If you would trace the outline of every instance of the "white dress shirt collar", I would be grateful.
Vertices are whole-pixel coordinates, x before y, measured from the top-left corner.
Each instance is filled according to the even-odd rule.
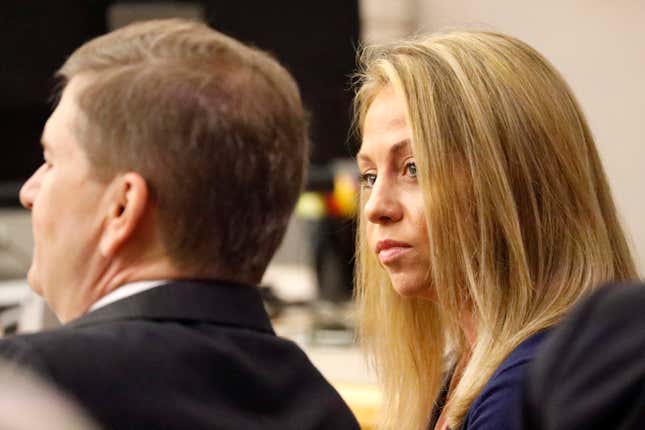
[[[159,286],[167,283],[167,280],[149,280],[147,281],[140,281],[128,283],[121,286],[104,296],[93,304],[90,308],[88,313],[112,303],[142,292]]]

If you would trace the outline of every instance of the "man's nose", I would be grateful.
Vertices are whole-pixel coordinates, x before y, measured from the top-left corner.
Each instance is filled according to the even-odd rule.
[[[376,181],[365,204],[364,210],[367,220],[372,223],[381,224],[396,222],[401,219],[403,212],[401,203],[399,199],[399,195],[395,187],[388,183],[386,179],[379,177]]]
[[[43,164],[23,185],[20,190],[19,195],[20,201],[23,207],[31,210],[34,202],[36,198],[40,187],[41,177],[44,170],[47,167]]]

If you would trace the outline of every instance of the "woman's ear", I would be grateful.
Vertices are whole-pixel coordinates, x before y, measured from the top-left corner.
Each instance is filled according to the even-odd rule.
[[[148,187],[146,181],[139,173],[129,172],[116,177],[111,185],[108,207],[104,230],[99,245],[99,250],[104,257],[112,257],[129,240],[140,225],[149,206],[148,197]]]

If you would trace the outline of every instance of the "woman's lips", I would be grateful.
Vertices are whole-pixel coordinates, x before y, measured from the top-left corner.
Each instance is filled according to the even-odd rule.
[[[394,261],[403,255],[411,251],[412,249],[411,245],[406,243],[397,241],[389,240],[385,240],[377,243],[376,252],[381,263],[385,265],[390,263]]]

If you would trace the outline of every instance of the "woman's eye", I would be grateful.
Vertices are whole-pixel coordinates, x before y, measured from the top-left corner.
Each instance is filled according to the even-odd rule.
[[[406,170],[406,174],[407,174],[411,177],[416,177],[417,175],[417,168],[415,163],[414,162],[410,162],[406,164],[405,168]]]
[[[359,181],[362,187],[369,188],[373,187],[374,184],[376,180],[376,174],[370,173],[364,173],[366,174],[361,174],[359,178]]]

